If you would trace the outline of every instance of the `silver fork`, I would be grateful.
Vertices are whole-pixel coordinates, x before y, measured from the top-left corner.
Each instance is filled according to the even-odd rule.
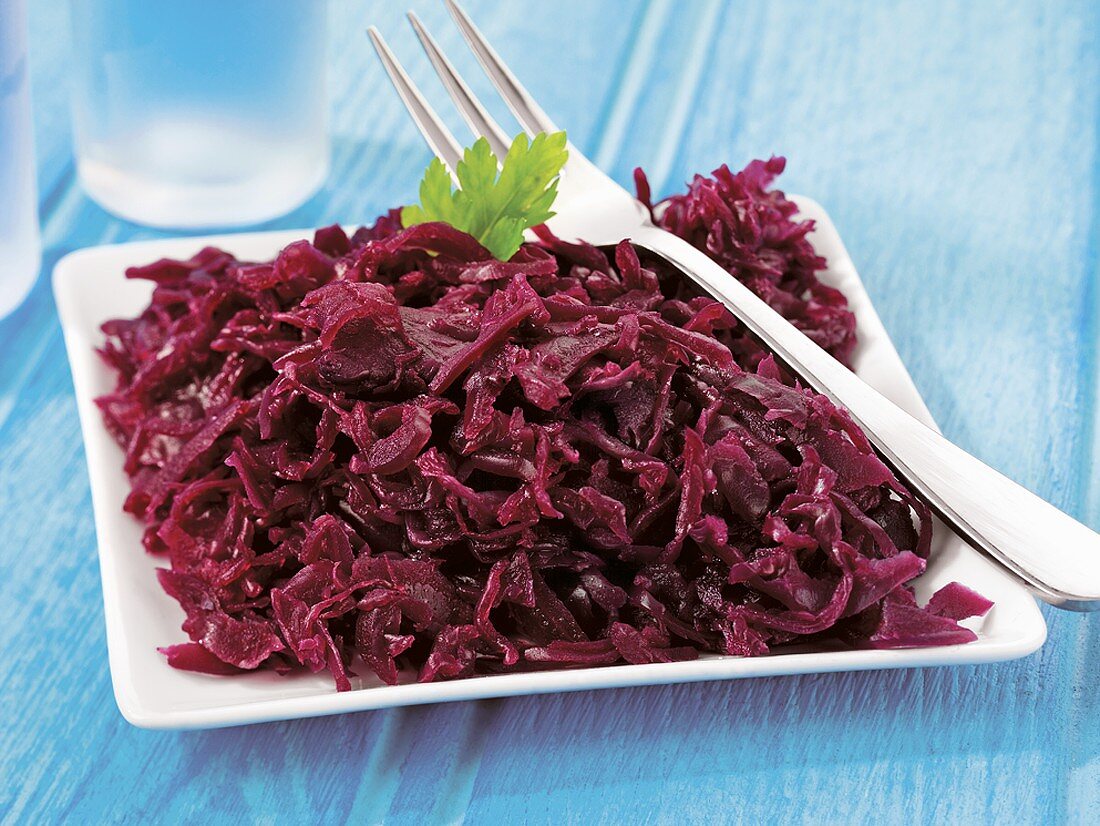
[[[613,245],[625,238],[676,266],[703,291],[721,302],[810,387],[847,409],[888,463],[964,540],[1012,573],[1045,601],[1065,609],[1100,610],[1100,538],[1098,534],[972,456],[886,399],[818,346],[702,252],[676,236],[654,226],[645,207],[588,160],[574,145],[568,144],[569,157],[560,177],[558,198],[550,228],[562,238],[582,238],[598,246]],[[496,53],[455,0],[444,1],[467,42],[506,104],[528,135],[559,130]],[[453,173],[463,149],[429,105],[374,27],[368,33],[390,78],[429,146]],[[510,142],[506,131],[488,114],[412,11],[409,20],[456,107],[476,135],[485,137],[500,158]]]

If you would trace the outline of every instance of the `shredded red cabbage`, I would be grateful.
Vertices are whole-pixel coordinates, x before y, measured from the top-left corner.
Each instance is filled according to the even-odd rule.
[[[990,603],[955,583],[919,608],[907,583],[924,570],[930,543],[930,512],[892,475],[845,412],[786,377],[717,302],[692,294],[678,274],[624,242],[611,252],[542,235],[506,263],[494,260],[474,239],[442,223],[402,230],[395,210],[351,237],[335,226],[284,249],[272,263],[248,263],[209,247],[187,261],[159,261],[126,274],[155,282],[154,298],[139,317],[107,322],[102,356],[118,375],[118,390],[98,400],[106,425],[124,449],[132,489],[124,508],[145,522],[145,549],[168,560],[159,583],[183,608],[189,642],[162,649],[176,668],[219,674],[258,669],[330,671],[339,690],[349,689],[353,663],[392,685],[409,666],[425,681],[515,670],[684,660],[705,652],[756,656],[788,643],[842,642],[855,646],[896,647],[968,642],[976,636],[957,621],[989,610]],[[814,275],[821,266],[790,203],[769,185],[784,163],[774,158],[735,175],[724,167],[669,201],[662,224],[705,250],[832,352],[845,359],[854,344],[854,323],[843,298]]]
[[[770,188],[775,178],[785,169],[786,160],[778,156],[765,161],[755,160],[736,175],[725,165],[714,171],[712,177],[694,176],[687,193],[667,198],[657,223],[707,253],[819,345],[847,365],[856,342],[855,319],[842,292],[821,282],[815,274],[826,265],[806,238],[813,227],[813,221],[791,221],[798,208],[778,190]],[[753,339],[743,336],[735,350],[743,367],[754,364],[766,354]],[[640,168],[634,173],[640,199],[649,204],[649,186]]]

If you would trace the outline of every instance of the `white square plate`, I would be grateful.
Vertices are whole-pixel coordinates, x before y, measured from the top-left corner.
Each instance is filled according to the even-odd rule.
[[[146,304],[153,288],[149,282],[125,280],[124,268],[163,257],[188,258],[203,246],[216,245],[246,259],[268,259],[289,242],[311,235],[307,230],[154,241],[89,248],[68,255],[54,267],[53,285],[72,370],[87,457],[98,540],[111,674],[118,706],[129,722],[148,728],[191,728],[214,727],[423,703],[563,691],[791,674],[991,662],[1021,657],[1036,650],[1045,640],[1046,626],[1033,598],[1024,588],[937,523],[929,569],[914,585],[921,602],[946,583],[957,579],[995,601],[995,606],[985,618],[970,624],[980,638],[971,644],[920,649],[832,651],[776,654],[755,659],[710,655],[696,661],[487,676],[429,684],[405,683],[388,687],[372,677],[358,677],[351,692],[337,693],[328,674],[302,674],[284,678],[268,672],[221,678],[171,669],[156,647],[184,641],[181,609],[159,588],[153,569],[166,563],[143,552],[140,524],[121,509],[129,486],[122,469],[122,452],[104,428],[93,399],[113,389],[114,376],[92,350],[103,341],[99,326],[110,318],[135,316]],[[845,292],[858,321],[859,342],[854,361],[856,373],[912,414],[931,424],[928,412],[883,327],[830,219],[819,204],[796,197],[802,216],[818,221],[811,242],[829,264],[823,279]]]

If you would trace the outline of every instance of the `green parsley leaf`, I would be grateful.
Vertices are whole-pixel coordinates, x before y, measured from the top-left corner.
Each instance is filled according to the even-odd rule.
[[[420,203],[404,207],[400,216],[405,227],[432,221],[444,222],[473,236],[499,260],[508,261],[522,245],[524,230],[544,223],[555,214],[551,208],[557,193],[558,176],[568,156],[565,132],[539,133],[530,142],[522,133],[515,138],[498,172],[498,160],[483,137],[466,150],[456,170],[459,186],[455,190],[445,165],[436,158],[429,164],[419,187]]]

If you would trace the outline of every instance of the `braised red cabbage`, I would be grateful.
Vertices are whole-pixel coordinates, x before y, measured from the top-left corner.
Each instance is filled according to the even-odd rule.
[[[712,177],[694,176],[687,193],[667,198],[657,223],[710,255],[815,342],[847,365],[856,342],[855,320],[842,293],[819,280],[816,274],[825,264],[806,238],[814,222],[791,220],[798,209],[781,191],[771,188],[774,178],[784,171],[786,160],[777,156],[765,161],[756,160],[735,175],[725,164],[712,173]],[[641,200],[649,203],[649,185],[640,169],[634,172]],[[750,338],[741,344],[755,360],[766,355]]]
[[[105,423],[123,448],[132,489],[124,508],[145,523],[144,548],[166,560],[159,584],[182,606],[189,642],[163,649],[171,666],[220,675],[260,669],[330,671],[338,690],[348,690],[353,667],[395,684],[402,668],[415,668],[422,682],[515,670],[684,660],[705,652],[752,656],[795,642],[894,647],[966,642],[976,637],[957,620],[987,611],[990,603],[959,585],[949,586],[919,608],[907,583],[924,570],[930,543],[930,512],[891,474],[844,411],[790,380],[717,302],[692,294],[678,274],[624,242],[612,251],[561,241],[545,231],[507,262],[495,261],[474,239],[442,223],[402,230],[395,210],[350,237],[336,226],[287,247],[271,262],[243,262],[209,247],[187,261],[159,261],[127,272],[156,284],[150,304],[138,317],[107,322],[102,356],[118,375],[117,391],[98,399]],[[842,296],[816,279],[821,265],[791,204],[769,185],[784,163],[774,158],[735,175],[724,167],[669,202],[661,222],[707,252],[835,354],[846,359],[854,342],[854,323]]]

